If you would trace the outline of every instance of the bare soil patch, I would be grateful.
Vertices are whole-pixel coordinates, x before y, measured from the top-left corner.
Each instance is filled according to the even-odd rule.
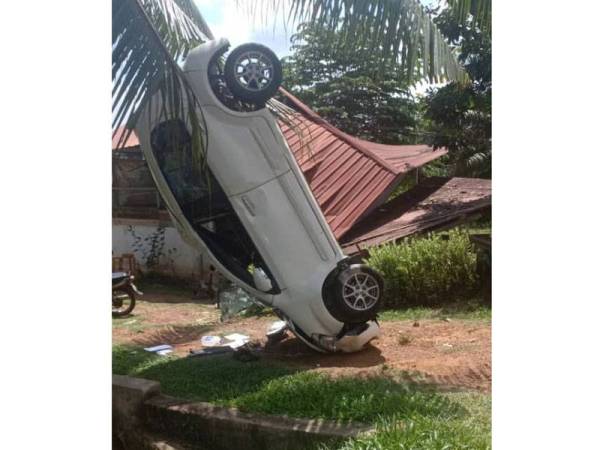
[[[389,374],[394,377],[402,370],[402,377],[409,381],[433,383],[441,386],[474,389],[489,392],[491,385],[491,325],[485,322],[453,320],[421,320],[416,327],[414,321],[386,321],[381,323],[382,337],[368,345],[362,352],[351,354],[323,354],[313,351],[292,335],[279,343],[264,348],[263,358],[296,367],[302,370],[313,370],[327,373],[333,376],[363,376]],[[113,321],[113,343],[147,346],[166,343],[174,346],[175,353],[182,356],[201,347],[199,340],[205,334],[225,335],[234,332],[243,333],[262,344],[266,343],[265,332],[275,317],[241,318],[225,323],[219,323],[219,312],[214,305],[186,298],[180,294],[169,295],[167,299],[148,292],[144,301],[139,303],[131,316]]]

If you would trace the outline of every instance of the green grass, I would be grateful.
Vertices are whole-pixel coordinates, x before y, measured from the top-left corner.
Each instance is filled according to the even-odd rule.
[[[148,291],[154,294],[161,294],[172,295],[189,298],[191,299],[193,290],[190,281],[164,281],[160,279],[150,278],[141,278],[135,280],[136,286],[143,292]]]
[[[163,392],[167,394],[191,399],[225,404],[247,393],[252,392],[265,383],[275,378],[291,374],[294,372],[282,366],[257,362],[243,363],[235,360],[229,355],[206,357],[180,358],[173,356],[158,356],[140,349],[126,346],[113,346],[113,373],[139,377],[159,381]]]
[[[349,420],[376,424],[377,432],[372,436],[346,442],[342,449],[421,449],[425,450],[460,449],[490,449],[490,399],[484,394],[439,393],[430,388],[396,381],[391,377],[381,375],[367,378],[331,378],[321,373],[298,371],[281,365],[259,361],[247,363],[238,362],[229,355],[191,358],[161,357],[132,347],[114,346],[113,351],[113,372],[160,381],[163,393],[189,399],[213,402],[220,405],[237,407],[244,411],[343,421]]]
[[[418,306],[401,309],[393,309],[382,311],[379,315],[379,319],[383,321],[416,320],[433,319],[471,320],[490,322],[492,313],[492,308],[482,305],[479,301],[474,301],[470,303],[463,303],[444,306],[439,308]]]
[[[252,411],[268,414],[285,414],[298,417],[319,418],[343,421],[374,422],[381,417],[410,417],[414,415],[429,417],[447,416],[452,417],[460,415],[462,410],[457,404],[450,402],[447,398],[430,391],[420,390],[403,383],[398,383],[386,377],[359,378],[343,377],[333,379],[323,374],[312,372],[301,372],[270,380],[255,391],[236,398],[231,404],[243,410]]]
[[[126,329],[130,330],[134,332],[143,330],[149,327],[145,322],[144,318],[140,316],[127,316],[123,317],[112,317],[112,327],[118,329]]]
[[[187,279],[153,272],[149,272],[136,277],[135,282],[136,286],[143,292],[145,290],[151,291],[154,293],[171,294],[186,297],[191,297],[194,283]]]
[[[376,425],[377,429],[375,435],[349,440],[335,450],[406,450],[410,449],[429,450],[484,450],[491,449],[491,397],[480,394],[454,394],[445,395],[449,400],[463,407],[467,412],[459,417],[434,417],[419,415],[414,415],[408,418],[398,417],[381,418]],[[321,447],[326,450],[334,447]]]

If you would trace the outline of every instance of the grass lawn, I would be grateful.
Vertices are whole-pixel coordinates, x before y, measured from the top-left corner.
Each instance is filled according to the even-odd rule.
[[[491,447],[491,432],[490,417],[491,401],[489,395],[474,393],[439,393],[430,388],[402,383],[393,373],[365,378],[333,377],[320,373],[297,370],[278,364],[261,361],[244,363],[232,359],[231,355],[191,358],[161,357],[130,346],[113,346],[113,372],[160,381],[163,393],[184,398],[206,401],[247,411],[311,418],[323,418],[343,421],[350,420],[375,424],[378,430],[374,435],[344,443],[342,449],[486,449]]]
[[[183,343],[183,351],[187,342],[196,343],[201,335],[210,332],[220,334],[228,326],[218,321],[219,314],[212,304],[191,300],[191,290],[149,282],[144,287],[146,292],[131,316],[113,320],[113,373],[128,375],[159,381],[165,394],[192,400],[206,401],[247,411],[299,417],[361,422],[375,425],[377,432],[371,436],[345,442],[337,449],[412,449],[416,450],[487,449],[491,448],[491,397],[485,393],[436,391],[431,385],[416,384],[418,379],[399,369],[382,364],[380,370],[362,374],[339,372],[337,376],[318,370],[308,370],[315,365],[292,365],[265,358],[255,362],[242,363],[227,355],[208,357],[185,358],[182,352],[163,357],[144,351],[145,342]],[[379,343],[385,358],[409,358],[431,349],[428,345],[429,333],[441,326],[441,320],[449,319],[451,323],[442,326],[457,350],[471,337],[486,338],[479,330],[491,321],[491,310],[477,301],[438,308],[421,307],[381,312],[380,317],[390,334]],[[414,340],[393,346],[394,352],[384,343],[395,343],[398,321],[422,321],[421,327],[415,328],[408,322],[401,336],[410,335]],[[240,319],[232,327],[253,334],[255,328],[262,330],[264,318]],[[479,360],[475,359],[475,367],[481,368]],[[460,354],[466,361],[471,357]],[[271,313],[268,309],[259,315]]]
[[[489,322],[492,316],[491,308],[482,305],[480,300],[475,300],[471,303],[462,303],[435,308],[427,307],[412,307],[404,309],[395,309],[382,311],[379,315],[379,319],[383,321],[415,320],[434,319],[440,319],[471,320]]]

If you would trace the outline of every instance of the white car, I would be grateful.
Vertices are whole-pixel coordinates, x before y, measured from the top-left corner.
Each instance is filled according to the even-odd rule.
[[[183,71],[199,103],[198,118],[202,117],[207,131],[206,157],[208,169],[199,168],[191,154],[191,124],[167,118],[161,96],[157,93],[146,105],[135,126],[142,150],[158,188],[182,236],[202,253],[209,255],[217,269],[227,278],[276,311],[298,338],[316,350],[354,352],[381,333],[375,317],[383,292],[383,280],[377,272],[361,264],[351,264],[342,252],[272,114],[264,105],[278,88],[282,78],[281,63],[271,50],[258,44],[245,44],[230,52],[222,71],[223,56],[229,47],[227,39],[206,42],[190,52],[183,66]],[[234,106],[240,102],[254,105],[254,111],[244,112]]]

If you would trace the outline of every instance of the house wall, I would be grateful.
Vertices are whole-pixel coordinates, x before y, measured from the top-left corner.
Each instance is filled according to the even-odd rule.
[[[162,203],[146,162],[143,157],[139,147],[125,151],[113,151],[112,165],[113,217],[122,217],[145,218],[151,217],[148,210],[154,210],[155,216],[158,209],[162,209]]]
[[[202,265],[206,274],[209,264],[207,258],[191,247],[183,240],[174,226],[168,221],[162,221],[150,219],[144,219],[114,218],[112,226],[112,257],[119,256],[125,253],[131,253],[135,255],[136,261],[142,271],[154,271],[166,275],[183,278],[200,278]]]

